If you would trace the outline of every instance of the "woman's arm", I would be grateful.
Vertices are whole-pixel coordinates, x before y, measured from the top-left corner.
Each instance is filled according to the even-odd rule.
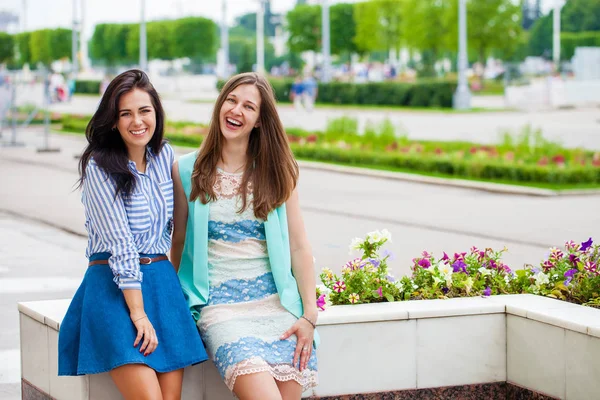
[[[298,283],[298,287],[302,300],[305,315],[315,324],[318,315],[318,311],[316,303],[316,283],[312,249],[308,240],[300,208],[297,190],[296,188],[286,203],[286,208],[288,223],[292,269],[295,277]]]
[[[176,160],[173,165],[172,174],[174,197],[173,229],[172,244],[170,256],[171,261],[176,271],[179,270],[180,263],[185,241],[188,212],[188,201],[184,191],[179,172],[178,162]]]
[[[313,349],[314,331],[318,313],[316,303],[316,283],[311,246],[308,241],[300,209],[297,191],[295,189],[286,203],[292,270],[297,282],[304,309],[303,319],[302,317],[289,329],[282,335],[281,339],[286,339],[295,333],[297,341],[293,362],[294,366],[299,362],[299,371],[304,370],[307,366]]]

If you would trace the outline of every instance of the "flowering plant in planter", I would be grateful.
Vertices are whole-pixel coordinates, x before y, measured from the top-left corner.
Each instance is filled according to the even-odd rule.
[[[516,272],[517,276],[516,283],[519,291],[547,296],[567,301],[590,306],[600,307],[600,245],[594,245],[592,238],[579,244],[572,241],[566,242],[563,250],[556,248],[551,248],[548,257],[537,266],[527,265],[525,269]]]
[[[388,273],[387,260],[394,256],[389,251],[385,250],[380,253],[380,249],[386,242],[391,241],[391,234],[386,229],[369,233],[364,239],[358,238],[354,239],[350,246],[351,253],[357,250],[362,253],[361,257],[351,260],[342,267],[341,275],[334,274],[330,268],[323,268],[320,277],[324,287],[317,289],[317,304],[322,311],[328,303],[335,305],[368,303],[401,300],[404,296],[404,285],[408,279],[403,277],[402,281],[398,281]]]
[[[490,248],[483,250],[473,247],[467,252],[456,253],[451,257],[444,252],[442,258],[436,259],[430,252],[424,251],[421,256],[413,259],[411,283],[413,288],[410,298],[415,299],[428,299],[475,296],[489,296],[493,294],[506,294],[512,292],[514,274],[510,268],[501,261],[502,255],[507,249],[496,251]]]

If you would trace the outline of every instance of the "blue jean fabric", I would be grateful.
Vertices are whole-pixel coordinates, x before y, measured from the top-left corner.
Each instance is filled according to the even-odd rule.
[[[126,364],[144,364],[158,372],[167,372],[205,361],[208,357],[192,317],[188,309],[177,275],[170,261],[165,260],[141,266],[143,274],[142,291],[145,311],[156,332],[159,344],[155,351],[146,357],[139,351],[140,345],[133,347],[137,332],[129,316],[129,311],[121,291],[114,282],[112,272],[108,265],[96,265],[88,267],[84,279],[76,293],[60,326],[58,350],[58,375],[78,375],[102,373]],[[99,253],[91,256],[89,261],[108,259],[109,253]],[[155,257],[156,255],[140,254],[140,257]]]

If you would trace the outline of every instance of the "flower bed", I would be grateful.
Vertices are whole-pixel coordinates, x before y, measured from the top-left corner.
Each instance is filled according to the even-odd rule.
[[[441,176],[533,185],[561,189],[600,186],[600,153],[578,149],[566,149],[543,138],[540,132],[534,132],[528,128],[517,138],[506,133],[498,145],[484,145],[466,142],[413,141],[400,135],[388,119],[379,124],[368,124],[362,134],[358,133],[357,119],[343,117],[329,121],[327,128],[324,132],[311,132],[296,128],[287,128],[291,147],[296,157],[301,159],[383,169],[387,169]],[[206,126],[189,122],[168,122],[165,128],[165,135],[173,144],[193,147],[200,146],[206,132]],[[63,131],[84,133],[90,116],[64,115],[62,121]]]
[[[548,257],[537,267],[527,264],[524,269],[514,271],[500,260],[507,248],[497,251],[489,248],[482,250],[473,247],[467,252],[454,253],[452,257],[445,253],[439,259],[426,251],[412,260],[411,275],[397,279],[389,274],[387,262],[393,254],[385,250],[380,251],[383,245],[392,238],[388,231],[384,230],[369,233],[364,239],[355,238],[350,246],[351,251],[361,251],[361,257],[352,260],[343,266],[340,275],[325,267],[320,275],[323,285],[317,289],[317,304],[321,310],[325,310],[327,304],[336,305],[412,300],[527,293],[542,295],[584,305],[600,307],[600,245],[593,245],[592,239],[582,243],[566,242],[565,252],[553,247]]]

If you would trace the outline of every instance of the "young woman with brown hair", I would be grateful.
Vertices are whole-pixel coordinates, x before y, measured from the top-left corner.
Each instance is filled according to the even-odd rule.
[[[109,84],[86,130],[87,145],[80,161],[82,196],[86,219],[85,225],[89,235],[86,253],[89,263],[84,279],[76,293],[60,326],[58,368],[58,375],[78,375],[108,372],[125,399],[174,400],[181,398],[183,367],[207,360],[207,356],[193,320],[189,315],[183,293],[175,271],[165,254],[170,249],[174,198],[171,171],[174,157],[172,148],[163,140],[164,112],[158,95],[145,73],[138,70],[130,70],[119,75]]]
[[[298,167],[289,147],[286,135],[277,112],[272,88],[263,76],[253,73],[246,73],[232,77],[222,89],[215,106],[208,134],[199,151],[182,157],[174,165],[173,174],[175,202],[173,245],[171,254],[190,307],[210,355],[229,388],[241,399],[299,399],[303,391],[317,384],[317,370],[315,350],[319,338],[315,330],[317,315],[314,266],[311,247],[307,239],[297,194]]]

